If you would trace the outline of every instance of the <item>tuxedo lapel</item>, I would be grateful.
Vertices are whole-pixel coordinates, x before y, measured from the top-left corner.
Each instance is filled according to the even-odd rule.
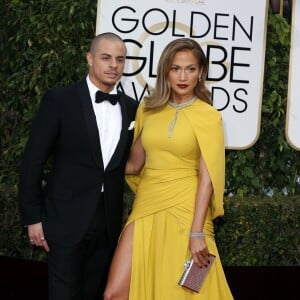
[[[94,158],[98,166],[102,169],[104,169],[102,156],[100,142],[98,129],[97,125],[96,118],[91,101],[89,92],[88,87],[86,81],[84,81],[79,84],[78,89],[79,96],[82,107],[83,112],[89,138]]]
[[[119,165],[120,162],[123,157],[124,152],[126,148],[128,132],[128,119],[125,102],[126,100],[122,97],[121,93],[119,104],[120,103],[121,108],[122,120],[122,127],[120,137],[120,139],[118,143],[114,153],[111,158],[109,163],[107,166],[106,171],[108,171],[114,168]]]

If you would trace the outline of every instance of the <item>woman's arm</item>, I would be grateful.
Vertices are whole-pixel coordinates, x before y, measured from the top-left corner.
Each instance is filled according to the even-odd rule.
[[[125,174],[128,175],[138,175],[141,171],[144,165],[145,161],[145,152],[142,143],[141,138],[141,134],[137,139],[130,151],[129,158],[126,165]]]
[[[191,233],[203,233],[203,228],[208,208],[213,190],[213,188],[209,173],[202,155],[201,154],[199,165],[199,171],[198,188],[196,196],[195,208],[194,217],[191,229]],[[201,237],[190,237],[190,249],[192,253],[194,261],[198,264],[202,266],[206,265],[209,258],[209,254],[207,246],[205,240]]]

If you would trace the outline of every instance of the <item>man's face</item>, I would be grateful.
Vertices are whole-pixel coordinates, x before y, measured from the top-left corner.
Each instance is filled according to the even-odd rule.
[[[122,42],[106,39],[102,39],[99,43],[95,51],[87,53],[87,61],[90,67],[89,70],[89,75],[92,82],[100,89],[104,92],[110,92],[114,87],[116,83],[121,77],[123,73],[125,62],[126,50]]]

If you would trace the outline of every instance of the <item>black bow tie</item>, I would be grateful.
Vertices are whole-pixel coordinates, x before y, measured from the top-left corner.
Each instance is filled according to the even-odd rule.
[[[113,94],[105,93],[99,90],[96,93],[95,101],[96,103],[100,103],[107,100],[108,101],[113,105],[114,105],[118,102],[119,98],[119,95],[117,94]]]

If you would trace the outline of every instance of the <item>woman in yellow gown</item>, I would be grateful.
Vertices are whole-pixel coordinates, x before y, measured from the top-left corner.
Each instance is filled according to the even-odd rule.
[[[160,300],[229,300],[233,299],[224,274],[214,238],[213,219],[223,214],[223,196],[225,171],[223,130],[221,114],[210,105],[210,94],[206,88],[204,81],[207,75],[208,63],[200,45],[193,40],[185,38],[172,41],[164,50],[159,61],[156,87],[153,93],[140,104],[135,121],[135,139],[126,168],[127,181],[135,194],[132,212],[123,231],[111,265],[108,282],[103,299]],[[178,282],[183,271],[184,262],[192,256],[195,262],[200,266],[205,267],[209,259],[209,252],[216,257],[198,294],[179,285]]]

